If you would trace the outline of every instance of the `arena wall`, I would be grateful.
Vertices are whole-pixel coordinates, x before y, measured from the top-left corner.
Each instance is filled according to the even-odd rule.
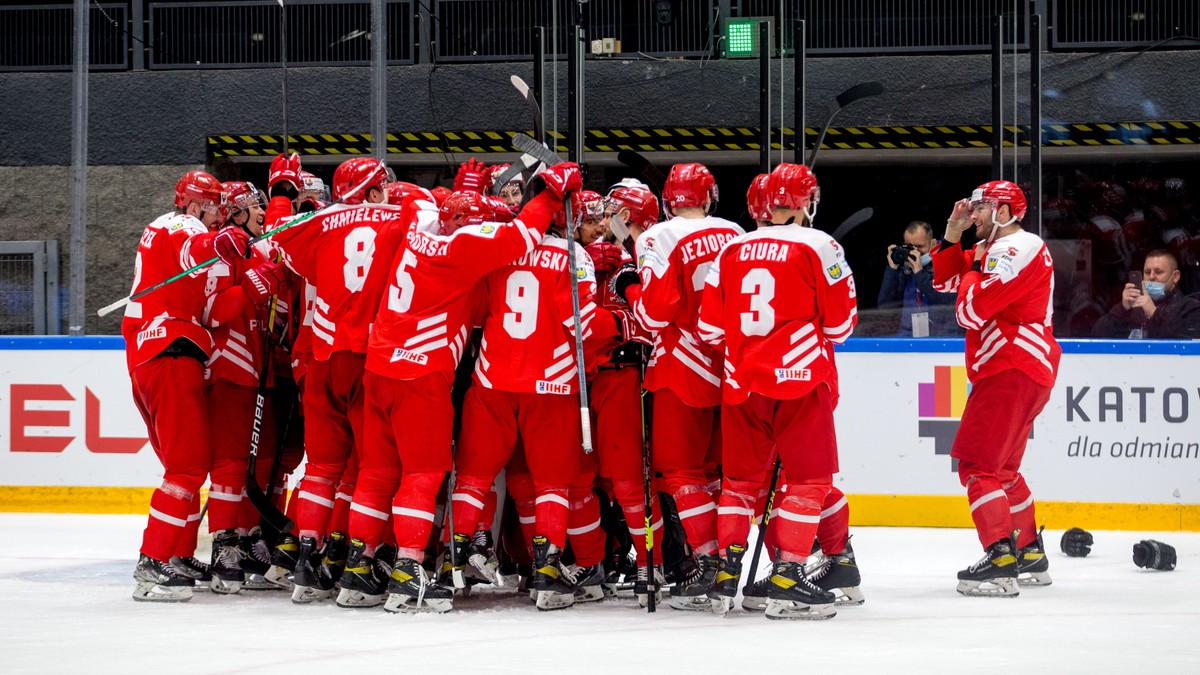
[[[1053,529],[1200,530],[1200,343],[1175,342],[1067,340],[1057,386],[1030,439],[1023,468],[1038,501],[1038,520]],[[121,338],[109,337],[69,338],[0,338],[0,511],[107,513],[146,513],[151,489],[161,481],[160,466],[145,438],[145,428],[133,403]],[[948,452],[968,390],[960,340],[853,339],[839,348],[840,400],[837,415],[842,470],[835,480],[850,499],[853,525],[970,527],[970,514]]]

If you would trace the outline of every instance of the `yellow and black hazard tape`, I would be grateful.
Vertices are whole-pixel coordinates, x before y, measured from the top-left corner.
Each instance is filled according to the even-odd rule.
[[[758,127],[657,127],[622,129],[588,129],[586,134],[585,152],[618,152],[625,149],[641,152],[692,152],[757,151],[761,147]],[[830,128],[822,146],[828,149],[879,150],[989,148],[993,137],[991,125],[943,125],[939,126],[871,126]],[[1190,145],[1200,143],[1200,121],[1046,124],[1041,127],[1045,146]],[[512,152],[510,139],[516,130],[431,131],[388,132],[387,149],[388,154],[478,154]],[[349,155],[372,153],[372,134],[337,133],[289,134],[287,147],[303,155]],[[221,134],[207,137],[211,158],[272,156],[282,151],[282,135]],[[1006,126],[1003,141],[1005,147],[1012,147],[1014,133],[1018,145],[1029,146],[1028,126]],[[793,147],[795,134],[793,128],[773,129],[771,148]],[[558,152],[567,153],[565,133],[548,133]],[[814,142],[820,129],[806,128],[807,146]]]

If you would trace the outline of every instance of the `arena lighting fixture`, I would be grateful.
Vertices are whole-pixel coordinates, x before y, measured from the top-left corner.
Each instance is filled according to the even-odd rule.
[[[255,32],[250,35],[251,41],[256,42],[262,42],[264,39],[264,34],[260,32]]]
[[[739,17],[727,19],[725,25],[724,56],[729,59],[746,58],[751,58],[759,56],[761,48],[760,44],[759,23],[770,21],[770,17]]]

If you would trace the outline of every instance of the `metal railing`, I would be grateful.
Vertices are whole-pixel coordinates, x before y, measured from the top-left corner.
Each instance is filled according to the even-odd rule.
[[[1200,46],[1200,3],[1192,1],[1175,2],[1159,0],[1052,0],[1051,14],[1055,30],[1051,34],[1050,48],[1078,49],[1117,48],[1165,41],[1175,38],[1192,38],[1181,42],[1179,46]]]
[[[0,33],[4,37],[0,42],[0,71],[41,71],[68,70],[72,69],[73,29],[74,6],[68,5],[28,5],[0,6]],[[89,60],[91,70],[125,70],[129,67],[128,33],[123,29],[128,19],[128,7],[126,3],[103,3],[98,6],[92,4],[89,14]]]
[[[58,242],[54,240],[41,241],[0,241],[0,335],[28,335],[61,334]]]
[[[208,68],[259,68],[280,64],[280,6],[273,0],[252,0],[241,2],[150,3],[148,43],[150,50],[148,66],[153,69]],[[369,64],[371,57],[371,2],[367,0],[332,2],[328,0],[289,0],[286,11],[288,66],[340,66]],[[387,0],[388,62],[392,64],[414,63],[413,0]]]

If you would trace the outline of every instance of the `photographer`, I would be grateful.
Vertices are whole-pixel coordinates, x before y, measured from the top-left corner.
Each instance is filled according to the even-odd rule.
[[[1102,338],[1193,339],[1200,338],[1200,300],[1183,295],[1179,288],[1180,273],[1176,255],[1165,249],[1155,249],[1146,254],[1142,272],[1132,272],[1122,294],[1120,303],[1116,304],[1108,314],[1097,322],[1093,330],[1093,336]]]
[[[940,293],[933,289],[933,272],[930,263],[930,251],[934,244],[931,227],[923,221],[912,221],[903,233],[904,244],[888,246],[886,258],[887,263],[877,302],[878,309],[902,308],[897,335],[907,337],[949,336],[963,335],[954,318],[955,293]]]

